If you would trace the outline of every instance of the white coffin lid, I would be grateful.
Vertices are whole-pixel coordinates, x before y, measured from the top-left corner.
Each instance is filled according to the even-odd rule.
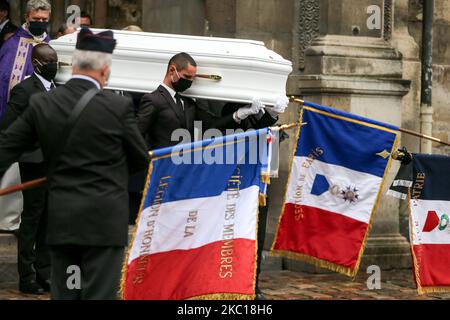
[[[278,54],[266,48],[263,42],[257,41],[207,37],[201,37],[165,34],[151,33],[144,33],[114,30],[114,35],[117,40],[117,46],[113,56],[112,74],[109,83],[108,89],[141,92],[152,92],[161,84],[167,69],[168,62],[172,56],[180,52],[186,52],[192,55],[198,65],[198,73],[218,75],[223,76],[221,81],[197,78],[192,87],[184,94],[187,96],[225,101],[250,102],[254,96],[260,97],[265,104],[273,105],[278,95],[286,93],[286,83],[289,75],[292,71],[292,63],[284,59]],[[71,57],[75,48],[77,32],[49,42],[58,53],[59,61],[71,64]],[[71,76],[71,67],[61,67],[56,80],[60,83],[65,83]],[[93,29],[94,34],[103,30]]]

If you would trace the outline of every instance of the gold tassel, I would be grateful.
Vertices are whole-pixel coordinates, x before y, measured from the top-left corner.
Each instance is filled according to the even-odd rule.
[[[259,196],[259,206],[261,207],[263,207],[267,206],[267,195],[260,193]]]
[[[270,174],[266,173],[262,173],[261,177],[261,181],[265,184],[270,185],[271,181],[271,179]]]
[[[153,170],[153,160],[151,160],[147,174],[146,183],[138,215],[136,220],[135,227],[133,231],[132,239],[128,246],[127,251],[126,257],[123,264],[121,274],[121,279],[119,293],[120,299],[124,300],[126,282],[127,278],[128,266],[128,262],[131,250],[134,243],[138,228],[138,223],[140,220],[144,205],[147,195],[149,187],[151,177]]]

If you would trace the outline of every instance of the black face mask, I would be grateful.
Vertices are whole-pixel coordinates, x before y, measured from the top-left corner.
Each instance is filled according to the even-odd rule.
[[[31,21],[29,22],[29,26],[28,28],[31,34],[35,36],[40,36],[44,34],[47,30],[48,26],[48,22]]]
[[[35,71],[45,79],[48,81],[52,81],[56,76],[58,69],[58,64],[56,63],[50,63],[43,65],[40,61],[36,60],[35,61],[40,65],[38,66],[37,66]]]
[[[172,85],[175,91],[178,92],[183,92],[189,89],[192,85],[193,81],[180,77],[177,72],[179,79],[177,82],[172,82]]]

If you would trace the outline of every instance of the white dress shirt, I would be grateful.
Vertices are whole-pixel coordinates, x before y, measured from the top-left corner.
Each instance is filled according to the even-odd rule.
[[[100,91],[101,89],[101,87],[97,80],[94,79],[88,76],[80,75],[73,75],[71,79],[81,79],[89,81],[96,85],[96,86]]]
[[[11,20],[7,19],[2,23],[0,25],[0,33],[2,31],[5,26],[5,25]]]
[[[162,83],[161,85],[168,91],[175,103],[176,105],[177,103],[175,95],[177,94],[175,90],[166,85],[167,84]],[[183,111],[184,109],[184,102],[181,98],[181,102],[183,106]]]
[[[44,78],[40,75],[35,72],[36,73],[34,73],[41,82],[45,88],[47,90],[45,91],[50,91],[52,88],[52,84],[54,89],[55,87],[53,81],[48,81],[48,80]]]

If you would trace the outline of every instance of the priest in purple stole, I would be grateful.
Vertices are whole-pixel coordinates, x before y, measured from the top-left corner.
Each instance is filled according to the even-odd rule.
[[[50,38],[47,34],[47,29],[51,11],[51,4],[46,0],[29,0],[27,4],[27,12],[25,18],[26,22],[17,30],[15,34],[4,43],[0,50],[0,120],[3,115],[8,101],[10,92],[12,88],[34,72],[31,57],[31,53],[32,49],[36,44],[44,42],[49,42]]]

